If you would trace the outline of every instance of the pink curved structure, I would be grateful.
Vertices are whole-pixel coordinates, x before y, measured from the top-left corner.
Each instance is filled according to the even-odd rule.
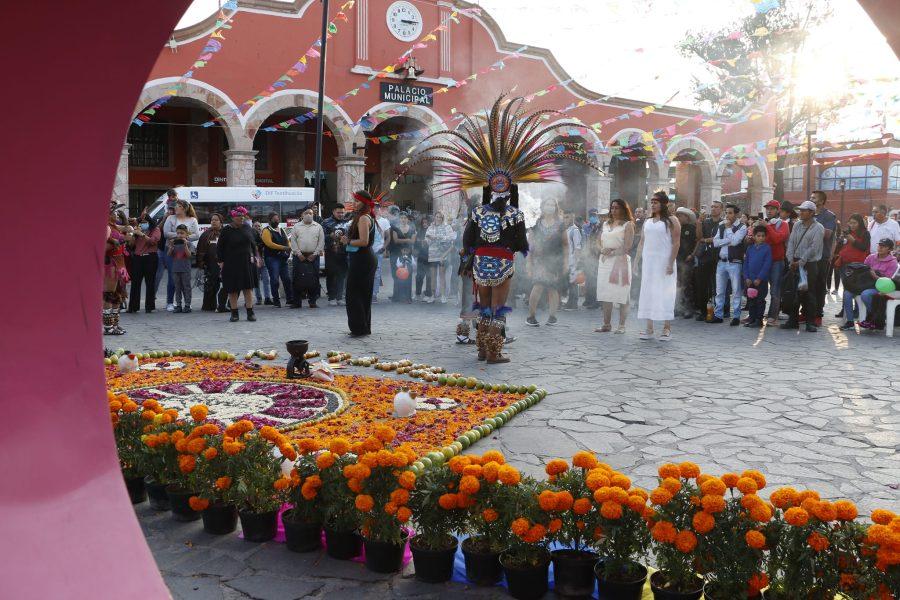
[[[104,226],[109,196],[131,112],[156,57],[189,1],[180,0],[152,3],[130,1],[84,0],[77,2],[4,3],[4,36],[0,62],[4,83],[0,111],[4,122],[0,179],[7,230],[3,245],[0,351],[0,406],[4,424],[0,447],[0,593],[3,598],[165,598],[169,596],[140,530],[120,475],[107,413],[101,350],[101,274]]]

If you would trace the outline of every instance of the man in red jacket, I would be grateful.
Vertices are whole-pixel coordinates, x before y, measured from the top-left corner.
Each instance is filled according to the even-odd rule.
[[[781,286],[785,265],[785,246],[790,234],[790,228],[788,223],[780,218],[781,204],[775,200],[771,200],[765,206],[767,228],[766,243],[771,247],[772,257],[772,263],[770,275],[770,304],[768,312],[768,322],[771,326],[777,322],[780,310]]]

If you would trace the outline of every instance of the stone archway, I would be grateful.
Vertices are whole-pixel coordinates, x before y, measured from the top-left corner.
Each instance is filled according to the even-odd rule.
[[[608,138],[606,145],[608,149],[617,144],[624,148],[635,148],[638,156],[643,158],[643,171],[638,167],[630,165],[632,161],[623,161],[621,157],[611,156],[610,164],[613,165],[613,161],[618,161],[615,167],[611,166],[610,171],[614,178],[612,184],[618,195],[631,204],[633,208],[646,206],[650,195],[656,190],[668,188],[668,180],[664,154],[655,139],[646,140],[647,131],[635,128],[624,128]],[[649,146],[650,150],[645,149]]]
[[[685,199],[686,203],[697,209],[710,206],[712,201],[720,198],[722,188],[718,176],[717,161],[712,151],[704,141],[693,136],[686,136],[678,139],[673,143],[669,144],[666,149],[666,172],[673,162],[680,162],[679,157],[689,153],[690,158],[689,162],[699,176],[699,198],[690,193]],[[679,198],[678,203],[683,204],[680,198],[683,195],[678,192],[678,178],[676,174],[676,198]]]
[[[738,158],[733,150],[726,151],[718,161],[716,173],[720,179],[728,165],[736,165],[748,175],[748,200],[746,208],[752,215],[762,212],[764,204],[774,198],[774,189],[771,183],[771,176],[766,159],[755,149]]]

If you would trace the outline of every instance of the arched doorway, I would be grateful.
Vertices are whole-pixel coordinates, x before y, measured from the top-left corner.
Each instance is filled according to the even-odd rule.
[[[716,160],[710,148],[702,140],[692,137],[683,137],[668,146],[667,150],[669,190],[674,196],[678,205],[698,210],[708,207],[713,199],[718,199],[721,192],[721,186],[716,175]]]
[[[771,178],[765,158],[756,151],[749,153],[740,153],[730,150],[721,157],[717,167],[717,174],[720,179],[728,184],[722,198],[726,201],[737,204],[744,211],[750,214],[758,214],[763,212],[763,205],[774,198],[774,190],[771,186]]]
[[[620,198],[626,201],[633,209],[646,206],[649,196],[658,189],[668,190],[669,182],[663,167],[664,162],[658,145],[654,140],[646,140],[646,132],[635,129],[626,129],[613,136],[607,144],[610,154],[609,175],[612,179],[611,184],[611,198]]]

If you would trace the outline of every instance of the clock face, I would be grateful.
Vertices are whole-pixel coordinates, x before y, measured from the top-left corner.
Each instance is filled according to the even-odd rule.
[[[414,5],[407,1],[395,1],[388,7],[386,18],[388,27],[392,34],[398,39],[405,42],[410,42],[416,40],[421,34],[423,29],[423,25],[421,13]]]

